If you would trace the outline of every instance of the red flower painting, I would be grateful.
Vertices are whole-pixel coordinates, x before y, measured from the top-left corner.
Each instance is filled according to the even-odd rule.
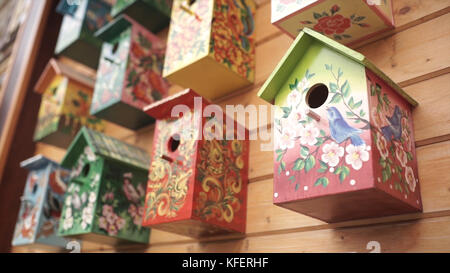
[[[351,20],[348,18],[344,18],[341,14],[337,14],[333,16],[323,17],[318,20],[318,23],[314,26],[314,30],[323,33],[327,35],[337,34],[341,34],[345,32],[345,30],[346,30],[351,27]]]

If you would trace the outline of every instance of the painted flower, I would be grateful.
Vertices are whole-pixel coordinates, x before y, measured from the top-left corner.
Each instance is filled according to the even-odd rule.
[[[305,77],[297,84],[296,89],[296,90],[300,92],[301,95],[304,91],[308,88],[310,84],[306,77]]]
[[[95,154],[90,147],[91,146],[86,146],[84,150],[84,152],[88,161],[94,161],[96,160],[96,156]]]
[[[113,224],[111,224],[108,226],[108,230],[107,231],[110,236],[113,236],[117,235],[118,230],[116,226]]]
[[[311,146],[317,143],[317,136],[318,138],[320,133],[319,129],[312,124],[307,124],[305,127],[301,128],[300,133],[300,143],[303,145],[309,145]]]
[[[302,100],[302,94],[296,90],[292,90],[289,94],[287,98],[287,102],[289,106],[293,106],[296,107]]]
[[[69,206],[67,209],[66,207],[65,216],[67,218],[72,217],[72,210]]]
[[[68,195],[65,200],[65,204],[66,206],[70,206],[72,203],[72,196],[70,195]]]
[[[322,149],[323,153],[321,157],[322,161],[328,164],[328,166],[333,167],[337,166],[339,162],[340,158],[344,156],[344,148],[339,146],[337,143],[333,142],[324,145]]]
[[[99,223],[98,221],[99,228],[106,230],[107,230],[108,224],[106,218],[102,216],[102,217],[99,218]]]
[[[379,151],[382,158],[385,160],[388,155],[387,141],[386,140],[378,131],[377,133],[377,138],[376,145]]]
[[[400,145],[402,144],[397,144],[396,142],[395,147],[396,147],[395,151],[396,157],[400,163],[402,167],[405,167],[407,163],[407,155],[405,151],[403,150],[403,146]]]
[[[112,206],[108,205],[104,204],[106,205],[103,205],[102,214],[104,216],[108,216],[112,214],[113,214],[113,210]]]
[[[137,214],[137,209],[135,205],[134,204],[130,204],[129,209],[128,207],[128,212],[130,215],[130,216],[134,218]]]
[[[323,33],[327,35],[337,34],[341,34],[345,32],[345,30],[346,30],[351,27],[351,20],[348,18],[346,18],[339,14],[335,14],[337,15],[331,16],[323,17],[319,19],[317,23],[313,28],[317,31]]]
[[[280,139],[280,143],[279,146],[281,150],[289,149],[293,148],[295,144],[295,131],[290,128],[286,127],[284,128],[283,128]]]
[[[120,217],[118,217],[118,219],[116,221],[116,225],[118,230],[120,230],[124,227],[125,227],[126,222],[125,219],[124,219]]]
[[[90,192],[89,194],[89,198],[88,199],[89,203],[94,203],[96,201],[97,197],[95,193],[94,192]]]
[[[68,229],[72,228],[73,224],[73,217],[68,217],[70,218],[65,218],[63,222],[63,228],[64,230],[68,230]]]
[[[402,136],[404,140],[404,144],[405,148],[407,151],[411,151],[414,143],[413,142],[411,137],[409,133],[404,129],[403,128],[402,135]]]
[[[89,205],[82,210],[82,220],[81,225],[82,229],[86,229],[88,225],[89,225],[92,223],[93,217],[93,205],[92,207],[90,203]]]
[[[410,166],[407,166],[405,169],[405,173],[406,181],[412,193],[413,191],[414,193],[416,186],[416,181],[413,170]]]
[[[345,159],[346,163],[352,165],[353,169],[358,170],[362,168],[363,162],[367,162],[369,159],[369,153],[366,149],[365,145],[354,146],[353,144],[349,144],[346,148],[347,156],[346,154]]]
[[[380,127],[383,125],[383,120],[381,115],[378,111],[376,107],[373,107],[371,111],[371,118],[374,125],[374,126],[379,128]]]

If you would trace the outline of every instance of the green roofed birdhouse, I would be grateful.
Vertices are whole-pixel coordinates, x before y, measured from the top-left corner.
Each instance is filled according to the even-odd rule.
[[[69,148],[62,162],[62,166],[71,170],[69,184],[60,221],[59,234],[65,236],[109,244],[119,244],[127,242],[142,243],[148,243],[150,230],[141,226],[149,163],[149,157],[146,152],[138,148],[84,127],[79,133]]]
[[[35,87],[35,91],[42,95],[41,103],[38,115],[38,119],[34,134],[34,140],[56,146],[62,148],[67,148],[81,127],[86,126],[93,129],[101,131],[104,129],[104,122],[97,118],[89,115],[89,110],[91,102],[94,83],[94,80],[88,76],[55,59],[51,59],[42,73]]]
[[[166,96],[171,85],[161,76],[164,61],[165,49],[165,43],[149,31],[125,15],[121,15],[112,22],[100,30],[97,34],[104,42],[97,77],[91,110],[91,114],[133,130],[137,129],[154,122],[154,119],[147,115],[141,108]]]
[[[55,50],[55,55],[62,55],[81,63],[91,68],[96,69],[98,64],[102,42],[94,36],[95,31],[110,21],[112,17],[110,16],[111,6],[106,0],[83,0],[71,1],[76,3],[70,5],[67,0],[61,0],[57,10],[60,14],[64,15],[57,42]]]
[[[187,1],[174,1],[172,9],[172,19],[168,36],[167,49],[163,75],[170,81],[186,88],[191,88],[207,99],[215,99],[254,82],[255,68],[254,16],[255,6],[253,0],[203,0]]]
[[[156,33],[169,25],[170,21],[170,16],[172,4],[172,0],[116,0],[115,4],[112,6],[111,15],[115,17],[121,14],[125,14],[132,18],[138,22],[143,26],[151,31]]]
[[[418,176],[412,116],[411,112],[417,103],[397,85],[362,55],[306,27],[299,35],[258,94],[261,98],[277,106],[274,123],[275,134],[274,189],[274,204],[329,222],[334,222],[407,213],[421,212],[422,206]]]
[[[311,28],[333,39],[349,46],[368,39],[376,35],[390,30],[394,28],[394,21],[392,4],[393,0],[358,0],[354,1],[338,0],[272,0],[271,7],[271,17],[272,23],[291,37],[295,38],[304,27]]]
[[[21,198],[21,204],[12,243],[13,246],[20,246],[35,247],[39,249],[51,249],[64,248],[68,241],[61,237],[57,236],[58,225],[62,207],[64,194],[66,190],[69,177],[69,172],[61,167],[55,162],[41,155],[37,155],[22,162],[20,166],[29,170],[29,171],[23,195]]]
[[[191,90],[188,89],[147,107],[145,112],[157,118],[152,149],[152,163],[149,171],[143,225],[162,230],[196,238],[227,233],[244,233],[246,222],[249,144],[248,132],[235,121],[224,116],[220,109],[210,107],[208,102]],[[210,118],[202,117],[202,113],[211,110],[216,114]],[[225,122],[234,126],[233,132],[224,126]],[[231,137],[225,138],[228,133]],[[240,134],[242,138],[235,137]]]

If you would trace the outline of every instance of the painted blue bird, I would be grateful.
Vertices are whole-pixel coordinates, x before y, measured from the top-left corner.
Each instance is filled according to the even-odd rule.
[[[336,107],[327,107],[327,113],[331,135],[332,139],[336,141],[337,143],[341,143],[349,138],[350,138],[352,144],[356,146],[364,145],[365,143],[363,139],[359,136],[362,132],[362,130],[352,127],[345,121],[343,117],[339,111]]]
[[[385,138],[389,141],[393,138],[395,140],[400,140],[402,132],[401,119],[402,115],[400,109],[398,105],[396,105],[394,109],[394,114],[390,117],[385,116],[390,124],[381,128],[381,130]]]

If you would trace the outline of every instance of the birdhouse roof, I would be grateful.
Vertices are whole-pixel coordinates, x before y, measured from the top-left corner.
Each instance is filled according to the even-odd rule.
[[[150,156],[142,149],[116,139],[93,130],[83,127],[79,132],[74,140],[69,147],[67,152],[61,164],[63,167],[70,168],[74,166],[80,154],[84,152],[84,147],[88,144],[94,153],[103,157],[136,167],[144,170],[148,170],[150,163]]]
[[[95,32],[95,36],[100,39],[107,42],[113,41],[115,39],[124,31],[129,28],[135,23],[132,19],[125,15],[120,15],[112,21],[100,28],[99,30]]]
[[[42,94],[47,88],[54,78],[58,75],[62,75],[68,78],[92,89],[95,84],[95,80],[87,75],[86,75],[74,68],[57,60],[52,58],[48,63],[45,68],[38,80],[34,88],[37,93]]]
[[[29,170],[42,168],[50,164],[59,165],[58,163],[40,154],[38,154],[21,162],[20,165],[20,167],[24,168],[29,169]]]
[[[413,106],[417,106],[419,104],[412,98],[399,86],[394,82],[385,74],[367,59],[364,55],[341,44],[315,31],[305,27],[299,34],[287,52],[262,87],[258,93],[258,96],[267,101],[273,104],[275,97],[291,72],[296,66],[306,50],[310,45],[313,40],[317,41],[352,60],[366,67],[379,77],[402,97]]]
[[[173,107],[177,105],[185,105],[192,109],[194,108],[194,98],[198,97],[202,98],[202,104],[203,106],[211,104],[210,102],[196,93],[196,92],[191,89],[187,89],[173,95],[160,100],[145,107],[144,110],[147,114],[156,119],[162,119],[171,117],[171,112]]]

